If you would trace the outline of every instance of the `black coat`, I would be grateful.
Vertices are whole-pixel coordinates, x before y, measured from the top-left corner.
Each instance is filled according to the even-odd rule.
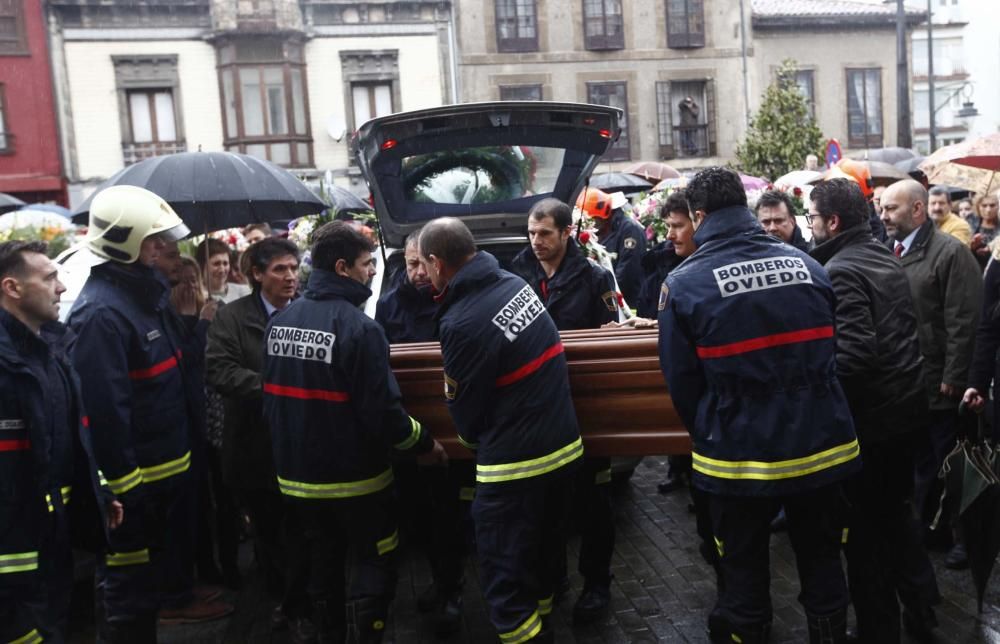
[[[400,390],[389,365],[389,347],[382,329],[358,307],[372,294],[364,285],[326,270],[313,269],[303,296],[272,317],[265,331],[266,344],[262,374],[264,413],[270,428],[279,490],[288,497],[313,501],[348,498],[375,493],[391,485],[392,477],[390,454],[392,449],[421,453],[431,450],[434,440],[402,407]]]
[[[435,318],[438,306],[433,297],[432,288],[418,289],[409,282],[405,271],[400,271],[395,286],[380,296],[376,308],[375,319],[383,328],[389,343],[406,343],[432,341],[437,338],[437,323]]]
[[[998,349],[1000,349],[1000,260],[995,256],[991,256],[984,275],[982,310],[975,340],[975,350],[969,376],[969,387],[976,388],[984,398],[988,398],[989,386],[1000,382],[1000,360],[998,360]],[[994,396],[994,419],[1000,419],[1000,396]]]
[[[619,289],[629,307],[634,307],[639,297],[643,276],[641,263],[646,250],[647,241],[645,231],[639,221],[617,209],[612,215],[611,229],[608,233],[598,238],[609,253],[615,254],[613,261],[614,269]]]
[[[567,330],[598,328],[606,323],[617,320],[618,311],[613,280],[611,273],[588,259],[574,240],[570,239],[562,262],[550,279],[530,247],[523,249],[513,260],[513,270],[529,284],[545,305],[546,309],[560,331]]]
[[[569,386],[568,367],[558,330],[531,287],[515,275],[501,269],[493,255],[480,251],[454,275],[441,297],[439,324],[447,403],[461,442],[476,450],[477,484],[526,484],[558,472],[566,472],[584,453]]]
[[[836,351],[837,373],[848,399],[858,436],[862,442],[878,442],[912,430],[926,416],[927,402],[921,374],[922,360],[917,332],[917,318],[906,275],[900,263],[888,249],[873,238],[868,225],[860,225],[817,246],[810,254],[826,267],[836,295]]]

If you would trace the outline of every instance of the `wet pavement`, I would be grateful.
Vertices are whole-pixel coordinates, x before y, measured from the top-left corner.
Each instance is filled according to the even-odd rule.
[[[715,599],[714,574],[698,553],[694,517],[688,510],[688,495],[684,490],[661,496],[655,488],[666,472],[665,457],[646,457],[630,481],[617,489],[617,544],[614,558],[611,607],[605,618],[592,625],[573,627],[572,606],[583,582],[575,572],[570,576],[572,588],[554,611],[552,620],[557,642],[587,644],[657,642],[707,642],[705,619]],[[431,582],[429,566],[418,550],[402,545],[400,582],[386,633],[385,643],[414,644],[445,642],[496,643],[477,581],[474,561],[467,562],[463,629],[448,640],[435,639],[430,618],[416,611],[416,598]],[[245,584],[240,593],[227,593],[237,608],[231,617],[208,624],[160,627],[161,643],[203,644],[214,643],[283,644],[290,641],[287,631],[271,632],[269,620],[274,603],[265,594],[249,560],[251,547],[243,545]],[[944,601],[935,609],[940,623],[935,641],[945,643],[1000,642],[1000,575],[996,575],[988,591],[983,613],[977,617],[974,588],[968,571],[950,571],[943,566],[944,552],[932,555]],[[771,562],[774,621],[771,643],[807,642],[804,616],[797,600],[798,584],[793,555],[786,534],[777,534],[772,537]],[[578,538],[570,542],[570,568],[575,569]],[[74,640],[92,642],[92,637]]]

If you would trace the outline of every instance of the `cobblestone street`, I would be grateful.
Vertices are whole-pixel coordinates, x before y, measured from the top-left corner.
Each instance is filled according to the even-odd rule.
[[[703,623],[714,599],[714,574],[697,553],[693,515],[687,511],[688,496],[682,491],[664,497],[656,492],[656,484],[666,471],[665,458],[651,457],[644,460],[629,483],[617,492],[618,541],[613,565],[612,606],[605,619],[595,625],[572,627],[572,604],[580,590],[580,575],[570,574],[573,587],[554,612],[553,624],[559,642],[585,644],[628,642],[707,642]],[[937,642],[1000,642],[1000,585],[995,579],[989,590],[983,615],[977,619],[973,587],[968,571],[951,571],[943,568],[943,553],[932,553],[944,602],[936,609],[939,623]],[[205,644],[218,642],[283,644],[288,641],[287,632],[269,633],[269,615],[274,604],[264,596],[261,585],[251,569],[242,592],[230,598],[236,603],[236,613],[227,620],[202,625],[162,627],[159,641],[166,643]],[[430,582],[430,571],[424,559],[414,548],[404,549],[397,597],[387,629],[386,643],[413,644],[436,642],[429,619],[416,611],[416,598]],[[807,642],[804,616],[796,599],[798,586],[793,557],[786,534],[778,534],[772,538],[771,559],[774,626],[772,643]],[[476,579],[474,563],[468,562],[464,628],[448,642],[492,643],[496,641]],[[571,569],[575,568],[576,539],[570,543]],[[244,557],[249,557],[250,548],[244,544]]]

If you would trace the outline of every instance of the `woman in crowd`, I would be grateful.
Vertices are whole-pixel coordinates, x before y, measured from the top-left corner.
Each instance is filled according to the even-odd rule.
[[[987,194],[975,199],[974,208],[979,224],[973,229],[974,235],[971,243],[971,247],[980,263],[985,267],[990,257],[990,246],[1000,230],[1000,221],[998,221],[998,194]]]
[[[202,269],[208,291],[209,297],[228,303],[250,294],[252,289],[246,284],[237,284],[229,282],[230,270],[230,248],[223,241],[213,238],[207,238],[198,245],[196,252],[196,259]]]

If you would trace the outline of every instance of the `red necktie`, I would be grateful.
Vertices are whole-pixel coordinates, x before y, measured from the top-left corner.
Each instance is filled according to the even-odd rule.
[[[900,257],[902,256],[904,250],[904,246],[901,242],[897,242],[894,251],[895,256],[899,258]]]

